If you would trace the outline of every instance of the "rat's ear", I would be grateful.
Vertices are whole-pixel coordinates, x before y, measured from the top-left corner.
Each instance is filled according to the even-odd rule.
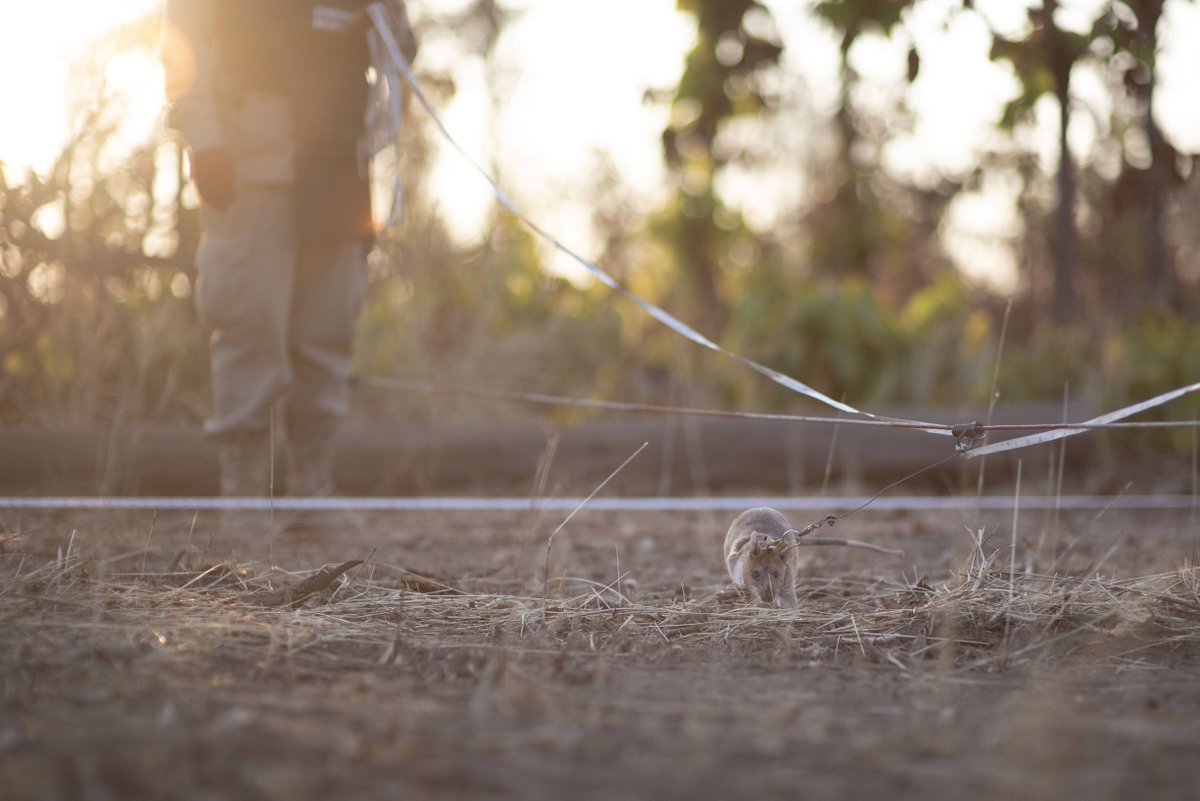
[[[758,532],[751,532],[750,541],[750,553],[755,554],[762,550],[764,546],[766,537]]]

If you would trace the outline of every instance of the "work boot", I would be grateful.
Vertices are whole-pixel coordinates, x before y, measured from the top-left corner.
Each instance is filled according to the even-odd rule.
[[[289,439],[287,450],[287,491],[290,496],[321,498],[332,496],[334,486],[333,475],[334,453],[332,435],[328,434],[305,436],[301,434],[293,434]]]
[[[220,493],[223,498],[268,498],[272,494],[271,477],[271,451],[269,435],[265,432],[246,432],[222,437],[217,442],[217,452],[220,475]],[[249,509],[227,508],[222,510],[219,519],[219,528],[223,534],[264,534],[269,532],[271,527],[271,512],[266,509]]]
[[[290,435],[287,450],[287,494],[292,497],[322,499],[333,497],[334,492],[333,468],[335,455],[332,431],[306,435],[302,432]],[[286,516],[283,526],[286,530],[336,533],[361,530],[363,526],[360,518],[343,510],[326,509],[295,510]]]

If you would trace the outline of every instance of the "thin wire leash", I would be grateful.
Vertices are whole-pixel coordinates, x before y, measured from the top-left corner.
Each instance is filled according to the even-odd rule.
[[[833,399],[799,380],[724,348],[656,305],[636,295],[601,268],[569,247],[522,212],[501,188],[498,182],[453,136],[427,98],[399,46],[385,4],[376,2],[367,7],[383,56],[377,66],[389,86],[398,86],[401,80],[406,84],[446,141],[490,186],[497,201],[527,227],[580,265],[602,284],[632,302],[657,321],[692,342],[736,361],[794,392],[809,397],[843,413],[860,416],[852,418],[827,418],[679,409],[603,401],[585,401],[532,394],[502,398],[537,403],[632,411],[660,411],[681,414],[787,420],[799,422],[835,422],[842,424],[878,425],[919,430],[932,434],[953,436],[956,442],[955,452],[973,458],[1048,442],[1098,428],[1145,428],[1198,426],[1197,421],[1175,422],[1118,423],[1123,419],[1200,389],[1198,382],[1081,423],[1029,424],[985,427],[977,422],[949,425],[880,416]],[[985,445],[987,431],[1015,431],[1028,430],[1038,433]],[[359,378],[361,382],[382,385],[382,379]]]
[[[529,393],[473,389],[458,385],[439,384],[427,381],[359,375],[350,377],[353,384],[379,389],[447,397],[612,411],[653,413],[674,416],[691,416],[736,419],[914,429],[934,428],[964,439],[964,451],[978,432],[1077,430],[1200,428],[1200,420],[1168,421],[1133,421],[1102,423],[1086,422],[983,424],[977,423],[939,424],[884,418],[869,419],[728,410],[579,398],[545,393]]]
[[[840,514],[829,514],[824,517],[814,521],[801,530],[793,530],[797,537],[803,537],[823,526],[832,527],[839,521],[873,504],[883,495],[892,489],[906,483],[924,473],[942,465],[959,456],[961,452],[957,451],[947,456],[933,462],[886,486],[871,497],[852,508]]]

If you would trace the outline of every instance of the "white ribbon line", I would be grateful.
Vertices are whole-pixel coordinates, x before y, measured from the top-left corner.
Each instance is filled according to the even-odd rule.
[[[0,497],[0,509],[32,510],[143,511],[171,511],[192,512],[230,509],[266,511],[331,510],[360,512],[471,511],[526,512],[530,510],[571,511],[581,504],[584,498],[472,497],[332,498],[104,497]],[[590,499],[587,507],[594,511],[648,512],[675,511],[738,511],[757,506],[768,506],[784,510],[827,512],[831,508],[857,508],[872,499],[865,496],[817,497],[789,496],[734,496],[725,497],[615,497]],[[1021,496],[1021,509],[1100,510],[1187,510],[1196,508],[1197,499],[1191,495],[1067,495]],[[1013,495],[945,497],[901,496],[875,498],[863,512],[903,511],[1011,510],[1015,501]]]
[[[969,459],[1000,452],[1037,445],[1075,435],[1091,429],[1083,428],[1067,428],[1050,430],[970,449],[964,452]],[[1101,427],[1163,404],[1196,391],[1200,389],[1200,382],[1198,382],[1160,395],[1100,416],[1087,421],[1081,425]]]

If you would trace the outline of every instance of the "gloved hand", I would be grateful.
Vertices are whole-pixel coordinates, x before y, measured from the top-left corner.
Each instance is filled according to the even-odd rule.
[[[218,147],[192,152],[190,159],[190,174],[201,200],[205,206],[220,209],[230,205],[236,197],[234,160],[229,150],[223,147]]]

